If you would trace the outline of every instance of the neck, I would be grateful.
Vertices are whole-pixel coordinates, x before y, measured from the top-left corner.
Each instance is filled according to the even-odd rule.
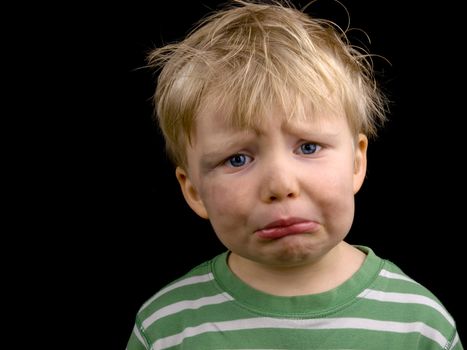
[[[234,274],[247,284],[256,289],[272,295],[283,296],[295,296],[321,293],[335,288],[346,281],[360,268],[365,258],[365,254],[354,247],[344,242],[342,242],[318,260],[295,266],[272,266],[259,263],[242,257],[233,253],[229,255],[229,265]]]

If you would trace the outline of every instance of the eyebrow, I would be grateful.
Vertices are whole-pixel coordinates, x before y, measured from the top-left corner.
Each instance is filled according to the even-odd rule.
[[[206,171],[212,168],[217,165],[225,159],[223,158],[227,158],[228,156],[225,152],[217,151],[207,153],[203,154],[200,158],[200,165],[202,170]]]
[[[237,148],[241,144],[246,143],[255,138],[255,134],[248,132],[246,133],[240,133],[232,137],[225,139],[219,138],[219,141],[215,141],[213,145],[210,145],[210,149],[214,148],[216,149],[207,151],[201,155],[201,161],[203,165],[208,165],[223,159],[219,159],[230,155],[236,152],[228,150]]]
[[[217,138],[215,142],[208,147],[215,150],[205,152],[201,156],[201,163],[204,167],[208,167],[217,162],[222,160],[224,158],[236,153],[233,151],[229,151],[229,149],[235,149],[241,144],[249,142],[262,134],[262,132],[256,128],[254,129],[250,129],[242,130],[232,136],[233,135],[228,134],[223,138],[222,136]],[[316,138],[325,137],[335,138],[339,136],[340,132],[334,130],[331,132],[320,130],[316,130],[315,128],[308,130],[299,124],[283,123],[280,127],[287,132],[298,135],[302,135],[306,138],[312,139]]]
[[[312,138],[317,137],[335,137],[339,136],[340,132],[338,130],[326,131],[320,130],[316,128],[310,129],[304,128],[302,125],[298,124],[286,123],[282,125],[282,129],[293,134],[306,134],[307,136]]]

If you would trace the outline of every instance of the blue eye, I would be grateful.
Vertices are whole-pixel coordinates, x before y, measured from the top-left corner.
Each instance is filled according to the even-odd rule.
[[[305,143],[300,146],[300,150],[305,154],[312,154],[316,152],[319,148],[320,147],[316,144],[312,143]]]
[[[228,165],[232,167],[240,167],[244,165],[248,162],[248,159],[249,157],[243,154],[236,154],[229,158],[228,158],[226,162],[227,164]]]

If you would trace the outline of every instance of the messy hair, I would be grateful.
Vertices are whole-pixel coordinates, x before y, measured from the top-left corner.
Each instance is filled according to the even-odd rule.
[[[166,142],[168,154],[176,165],[187,168],[186,152],[194,131],[196,119],[207,104],[222,110],[222,116],[233,126],[241,128],[253,127],[268,117],[271,106],[280,107],[288,118],[310,118],[316,112],[323,111],[341,115],[346,118],[353,133],[363,133],[370,137],[375,136],[378,128],[385,120],[386,100],[377,85],[374,77],[371,56],[361,49],[350,44],[344,31],[331,21],[314,18],[286,2],[263,3],[235,0],[226,9],[216,11],[201,21],[182,41],[154,49],[148,54],[148,65],[159,73],[156,91],[154,95],[155,113]]]

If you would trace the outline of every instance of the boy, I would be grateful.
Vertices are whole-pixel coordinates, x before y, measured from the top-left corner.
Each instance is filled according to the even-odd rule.
[[[165,138],[168,152],[176,166],[176,175],[187,203],[202,218],[208,219],[227,251],[199,266],[161,290],[141,307],[126,350],[153,349],[455,349],[462,349],[453,319],[434,295],[407,276],[393,264],[380,258],[368,247],[348,245],[344,240],[352,224],[354,213],[354,198],[365,177],[368,140],[385,120],[385,99],[376,87],[368,57],[347,42],[344,34],[328,21],[314,19],[297,10],[282,4],[261,4],[239,1],[208,18],[182,42],[154,50],[149,57],[150,66],[162,67],[155,96],[158,120]]]

